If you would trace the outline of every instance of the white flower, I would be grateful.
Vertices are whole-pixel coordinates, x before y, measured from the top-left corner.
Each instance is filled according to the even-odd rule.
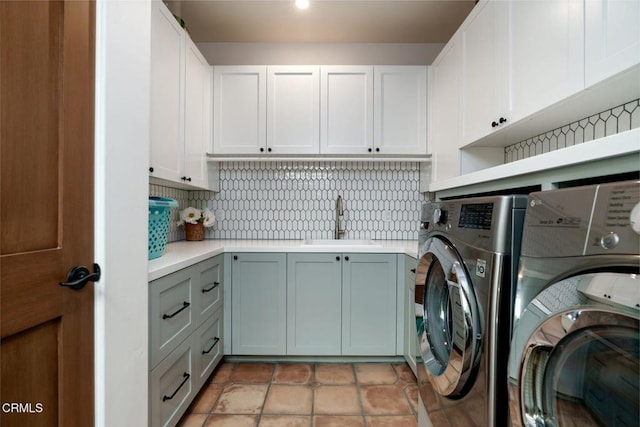
[[[185,223],[196,224],[201,217],[202,215],[202,211],[198,209],[192,207],[188,207],[181,212],[180,216],[181,220],[185,222]]]
[[[204,227],[212,227],[215,223],[215,216],[213,212],[207,208],[205,208],[202,213],[202,214],[204,221]]]

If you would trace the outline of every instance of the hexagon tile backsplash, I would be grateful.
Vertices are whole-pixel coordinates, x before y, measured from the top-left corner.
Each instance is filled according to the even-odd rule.
[[[341,225],[346,230],[344,239],[375,239],[408,240],[417,239],[417,227],[421,205],[427,200],[419,191],[420,167],[419,162],[290,162],[220,162],[220,192],[189,191],[185,205],[184,191],[150,185],[150,194],[172,197],[166,193],[175,193],[181,209],[187,206],[212,209],[216,216],[216,226],[206,231],[206,238],[227,239],[328,239],[333,237],[335,222],[335,204],[337,196],[342,196],[345,210]],[[169,241],[182,240],[185,234],[172,223]]]

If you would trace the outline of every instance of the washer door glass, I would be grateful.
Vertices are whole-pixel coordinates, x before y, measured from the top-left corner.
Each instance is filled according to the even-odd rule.
[[[416,299],[423,309],[423,324],[418,326],[418,341],[423,362],[429,373],[429,380],[439,394],[454,398],[463,396],[473,381],[477,356],[479,352],[481,337],[478,310],[468,276],[460,257],[449,242],[442,238],[431,237],[425,244],[427,248],[419,263],[416,278]]]

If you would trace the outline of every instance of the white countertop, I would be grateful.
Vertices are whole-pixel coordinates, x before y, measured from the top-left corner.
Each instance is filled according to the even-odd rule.
[[[200,242],[186,241],[175,242],[167,244],[164,255],[148,262],[148,280],[151,281],[222,253],[229,252],[284,252],[331,253],[339,252],[360,253],[402,253],[417,258],[418,240],[376,240],[374,245],[353,245],[345,244],[346,240],[341,241],[339,245],[307,245],[304,240],[205,240]]]

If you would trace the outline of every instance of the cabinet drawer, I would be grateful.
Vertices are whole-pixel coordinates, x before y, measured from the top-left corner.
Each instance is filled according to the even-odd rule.
[[[199,274],[198,288],[196,290],[197,294],[197,312],[198,320],[197,325],[199,326],[203,323],[215,312],[222,307],[223,287],[223,254],[198,264]]]
[[[194,340],[188,339],[180,345],[150,373],[150,426],[155,427],[175,426],[189,405],[197,390],[196,385],[197,379],[194,375]]]
[[[196,365],[196,383],[199,389],[203,385],[206,380],[223,356],[223,342],[222,338],[223,330],[223,323],[222,310],[217,310],[205,323],[199,327],[194,335],[196,344],[195,349]]]
[[[187,268],[154,281],[150,285],[150,359],[152,368],[165,358],[181,342],[195,330],[194,310],[192,306],[194,289],[193,278],[193,268]]]

